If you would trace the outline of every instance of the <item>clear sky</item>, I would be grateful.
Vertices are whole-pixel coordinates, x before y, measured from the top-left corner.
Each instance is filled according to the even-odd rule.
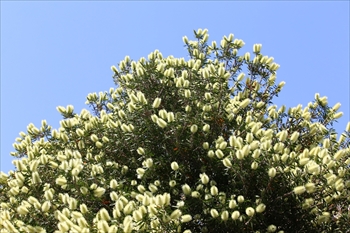
[[[278,71],[277,81],[285,81],[286,85],[274,103],[291,107],[301,104],[305,106],[308,102],[313,101],[315,92],[327,97],[331,106],[340,101],[344,115],[336,125],[337,132],[342,132],[350,119],[349,108],[349,1],[280,2],[274,1],[240,1],[149,2],[89,1],[1,1],[1,171],[7,172],[14,169],[10,152],[15,150],[11,147],[20,131],[26,131],[27,124],[32,123],[39,127],[43,118],[54,128],[58,128],[61,117],[55,106],[73,104],[77,113],[83,108],[89,108],[85,104],[87,93],[105,91],[114,86],[110,65],[116,65],[127,55],[136,60],[157,49],[165,56],[171,55],[187,58],[187,53],[183,46],[182,35],[193,39],[193,29],[204,28],[209,29],[209,42],[213,40],[220,41],[222,36],[233,33],[236,38],[243,39],[246,44],[241,53],[252,52],[253,43],[262,43],[262,54],[274,57],[281,67]]]

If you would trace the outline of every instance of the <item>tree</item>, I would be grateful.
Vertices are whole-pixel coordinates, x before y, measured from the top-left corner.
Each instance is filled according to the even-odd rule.
[[[340,105],[328,106],[326,97],[315,95],[315,99],[304,108],[300,105],[287,110],[285,106],[277,107],[272,100],[282,89],[284,82],[276,84],[276,71],[280,65],[273,63],[273,58],[261,55],[261,44],[254,44],[252,60],[249,52],[238,55],[245,42],[230,35],[224,37],[218,46],[215,41],[209,46],[207,29],[194,32],[195,41],[182,37],[191,59],[165,57],[157,50],[136,62],[127,57],[119,63],[119,70],[113,65],[114,78],[117,88],[104,92],[88,94],[87,101],[93,112],[83,109],[80,114],[74,112],[73,106],[57,107],[63,118],[59,130],[52,129],[44,120],[40,129],[31,124],[27,127],[27,133],[21,132],[14,145],[15,151],[11,154],[20,159],[12,161],[17,170],[0,174],[1,232],[221,232],[349,232],[349,202],[350,174],[347,166],[350,162],[350,123],[338,139],[332,125],[343,114],[337,111]]]

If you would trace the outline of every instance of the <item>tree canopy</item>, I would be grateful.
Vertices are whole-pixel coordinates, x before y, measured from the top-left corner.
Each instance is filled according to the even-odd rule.
[[[182,37],[190,59],[165,57],[157,50],[135,62],[128,55],[117,66],[112,66],[113,77],[116,87],[104,92],[89,94],[86,100],[92,111],[84,109],[78,114],[71,105],[57,107],[63,118],[58,129],[52,129],[44,119],[40,127],[29,124],[26,133],[22,131],[14,144],[15,171],[0,174],[0,232],[186,232],[345,232],[349,230],[350,212],[349,196],[350,182],[350,121],[345,131],[338,137],[332,125],[343,114],[338,111],[340,104],[330,107],[326,98],[316,94],[314,100],[304,107],[300,105],[290,108],[276,106],[273,101],[284,86],[284,82],[276,83],[276,77],[279,66],[274,59],[261,53],[261,44],[255,44],[252,52],[241,53],[244,42],[231,34],[223,37],[220,43],[208,43],[208,30],[197,29],[194,33],[194,40]]]

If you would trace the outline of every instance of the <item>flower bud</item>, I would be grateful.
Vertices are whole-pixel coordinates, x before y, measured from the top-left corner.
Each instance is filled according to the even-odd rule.
[[[216,209],[212,209],[211,208],[210,213],[213,218],[217,218],[219,215],[218,211]]]
[[[306,190],[307,189],[303,186],[298,186],[293,189],[295,190],[293,190],[296,195],[298,195],[303,194]]]
[[[208,184],[209,182],[209,177],[204,173],[200,175],[201,180],[202,184]]]
[[[182,39],[185,44],[188,44],[189,42],[187,37],[185,35]]]
[[[183,223],[190,222],[192,220],[192,216],[188,214],[186,215],[181,216],[181,222]]]
[[[315,192],[316,188],[315,184],[313,183],[307,183],[305,186],[305,188],[308,193],[312,193]]]
[[[276,176],[276,169],[274,168],[270,168],[268,172],[269,177],[271,177],[272,178]]]
[[[254,161],[253,163],[252,161],[251,168],[251,169],[256,170],[258,167],[258,163]]]
[[[157,122],[158,126],[162,128],[164,128],[168,125],[167,124],[163,119],[159,118],[158,117]]]
[[[176,171],[177,170],[179,169],[178,163],[176,162],[172,162],[171,165],[172,170]]]
[[[104,194],[106,190],[104,188],[100,187],[99,187],[95,189],[94,192],[94,196],[96,197],[100,197]]]
[[[346,132],[350,132],[350,122],[348,122],[346,128]]]
[[[277,229],[278,228],[274,225],[269,225],[267,229],[268,232],[275,232]]]
[[[209,158],[210,156],[210,158],[214,157],[215,154],[213,150],[209,150],[207,154]]]
[[[243,203],[244,201],[244,197],[241,195],[240,194],[237,198],[238,203]]]
[[[256,211],[257,213],[261,213],[265,211],[266,207],[266,205],[262,203],[260,204],[256,207]]]
[[[255,214],[255,210],[251,207],[247,207],[249,208],[246,208],[245,213],[246,211],[247,216],[251,217],[252,216]]]
[[[278,84],[278,88],[282,88],[285,84],[285,82],[283,81]]]
[[[154,108],[158,108],[160,106],[161,102],[161,98],[156,98],[153,103],[152,106]]]
[[[291,141],[294,142],[298,139],[299,135],[299,132],[295,132],[297,131],[293,132],[293,133],[290,138]]]
[[[219,77],[223,77],[225,73],[225,68],[221,66],[220,68],[219,66],[218,73]]]
[[[335,153],[334,158],[337,162],[338,161],[345,155],[345,150],[341,149],[339,150]]]
[[[118,73],[118,72],[117,68],[113,65],[112,67],[111,65],[111,69],[114,73]]]
[[[24,206],[22,205],[17,208],[17,212],[21,215],[25,215],[30,211]]]
[[[237,202],[234,200],[230,200],[229,204],[229,208],[232,209],[236,208],[237,206]]]
[[[336,103],[333,107],[332,110],[336,112],[340,107],[342,105],[340,103]]]
[[[194,124],[193,124],[190,129],[192,133],[196,133],[198,129],[198,126]]]
[[[244,59],[247,61],[251,60],[250,59],[250,54],[248,51],[246,54],[245,52]]]
[[[237,159],[242,160],[244,158],[244,154],[242,150],[238,150],[237,149],[236,154]]]
[[[60,185],[61,186],[68,184],[67,183],[67,181],[65,177],[60,177],[56,179],[56,184]]]
[[[202,146],[203,146],[203,148],[207,150],[208,148],[209,150],[209,143],[208,142],[204,142]]]
[[[247,107],[250,102],[250,99],[248,98],[244,100],[240,103],[240,107],[243,108]]]
[[[224,156],[223,152],[219,149],[218,148],[215,152],[215,155],[220,159],[224,157]]]
[[[338,112],[337,114],[336,112],[333,116],[334,119],[337,119],[343,116],[343,112]]]
[[[261,44],[254,44],[253,47],[253,52],[257,54],[261,52],[260,51],[262,46]]]
[[[186,112],[190,112],[192,108],[190,107],[192,106],[187,105],[185,108],[185,109]]]
[[[221,43],[221,47],[224,48],[226,47],[227,43],[228,42],[224,39],[222,39],[220,45]]]
[[[216,186],[212,186],[210,189],[211,194],[212,196],[216,196],[218,193],[218,188]]]
[[[137,150],[137,153],[140,155],[144,155],[145,153],[144,149],[141,147],[140,146]]]
[[[279,140],[282,142],[284,142],[286,139],[288,135],[288,134],[286,130],[284,130],[280,132],[279,135]]]
[[[232,165],[231,161],[227,158],[223,159],[222,161],[225,167],[230,168],[232,167]]]
[[[167,121],[169,122],[173,122],[175,117],[173,112],[168,112],[167,115]]]
[[[233,213],[232,211],[231,217],[233,220],[237,220],[240,216],[240,212],[238,211],[234,211]]]

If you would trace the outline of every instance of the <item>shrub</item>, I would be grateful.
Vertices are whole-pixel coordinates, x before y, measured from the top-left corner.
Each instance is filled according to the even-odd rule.
[[[274,105],[273,100],[284,86],[284,82],[276,83],[276,71],[279,67],[272,58],[261,54],[261,44],[254,44],[252,58],[249,52],[239,55],[244,42],[230,35],[222,39],[219,46],[214,41],[209,46],[207,30],[194,31],[195,41],[182,37],[191,59],[165,57],[157,50],[136,62],[127,57],[119,63],[119,69],[112,65],[116,87],[104,92],[88,94],[87,100],[92,112],[85,109],[78,115],[71,106],[57,108],[63,117],[58,130],[52,128],[43,120],[40,129],[31,124],[27,127],[27,133],[21,132],[12,155],[20,159],[12,161],[17,170],[0,174],[1,232],[224,232],[345,232],[349,227],[349,188],[350,122],[339,140],[331,124],[343,114],[337,111],[340,105],[328,106],[326,97],[315,95],[315,99],[304,108],[300,105],[288,109]]]

